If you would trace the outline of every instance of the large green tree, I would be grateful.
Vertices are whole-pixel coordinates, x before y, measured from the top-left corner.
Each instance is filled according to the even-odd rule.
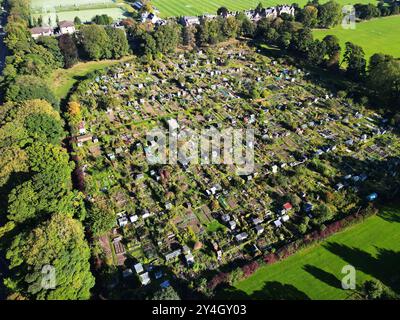
[[[400,61],[391,56],[382,54],[374,54],[370,59],[367,81],[368,86],[379,101],[394,109],[396,111],[400,111]]]
[[[350,42],[346,42],[346,47],[343,61],[347,64],[346,74],[354,80],[361,80],[364,78],[366,69],[366,61],[364,51],[361,47]]]
[[[25,297],[33,299],[65,300],[88,299],[90,295],[90,290],[94,285],[94,279],[90,271],[90,250],[84,238],[83,228],[80,222],[62,213],[57,213],[30,232],[21,233],[16,236],[7,252],[7,257],[10,262],[10,267],[12,274],[5,282],[14,291]]]
[[[79,36],[80,42],[85,53],[87,57],[92,60],[98,60],[104,58],[110,57],[111,54],[109,48],[109,38],[106,31],[104,27],[94,24],[92,25],[85,25],[81,26]]]

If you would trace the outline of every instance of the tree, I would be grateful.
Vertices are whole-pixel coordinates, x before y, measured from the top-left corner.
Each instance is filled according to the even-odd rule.
[[[219,18],[211,20],[206,19],[202,19],[199,27],[197,35],[198,35],[198,40],[201,46],[202,45],[211,44],[215,44],[224,40],[224,36],[222,30],[222,24],[224,21],[224,19],[219,17]]]
[[[52,70],[53,70],[52,66],[48,65],[43,57],[39,55],[35,54],[28,54],[24,56],[24,60],[20,65],[19,73],[25,75],[31,75],[43,78],[48,75],[49,75]]]
[[[318,10],[315,6],[309,5],[307,5],[301,10],[300,15],[300,20],[303,24],[306,27],[311,28],[315,27],[318,23]]]
[[[97,60],[108,57],[111,55],[109,48],[109,38],[106,32],[104,27],[95,24],[93,25],[83,25],[80,29],[80,33],[79,38],[82,45],[83,50],[88,58],[92,60]]]
[[[96,236],[100,236],[109,231],[115,226],[115,214],[111,211],[109,206],[101,203],[96,204],[91,206],[88,211],[87,223],[91,232]]]
[[[126,35],[124,31],[124,30],[119,29],[110,27],[108,27],[105,29],[109,38],[109,50],[111,54],[111,58],[116,59],[118,59],[129,54],[129,46]]]
[[[24,232],[16,235],[6,255],[10,262],[11,275],[6,282],[16,284],[13,290],[31,299],[62,300],[90,299],[90,290],[94,285],[94,278],[91,273],[89,264],[90,250],[85,240],[82,226],[80,222],[59,212],[30,232]],[[52,277],[47,284],[53,289],[43,286],[43,275],[45,270],[54,272],[48,274]]]
[[[182,28],[182,39],[183,45],[190,46],[192,47],[195,46],[195,40],[196,42],[195,35],[195,31],[193,27],[191,26],[186,26]]]
[[[237,16],[236,18],[239,24],[239,34],[243,36],[253,37],[255,32],[255,26],[253,22],[242,12],[240,12]]]
[[[9,101],[21,102],[26,100],[41,99],[48,101],[50,103],[57,109],[59,108],[59,101],[52,92],[52,91],[44,80],[38,77],[32,76],[27,76],[18,76],[9,86],[6,92],[6,100]]]
[[[304,56],[307,56],[307,52],[308,52],[313,43],[313,36],[312,31],[308,28],[304,28],[295,33],[292,39],[290,47],[293,50],[298,52]]]
[[[146,32],[140,35],[140,46],[143,54],[153,56],[151,55],[155,55],[157,52],[157,45],[156,41],[152,35]]]
[[[25,151],[15,145],[8,147],[0,149],[1,154],[0,161],[0,187],[2,187],[6,184],[13,173],[24,173],[28,172],[28,159]]]
[[[220,7],[219,9],[218,7],[217,14],[217,15],[225,17],[227,17],[228,13],[229,15],[229,10],[225,7]]]
[[[337,69],[339,68],[339,64],[341,48],[339,43],[339,39],[336,36],[332,35],[328,35],[323,38],[324,45],[325,43],[326,53],[328,57],[328,61],[326,63],[327,67],[333,69]]]
[[[314,213],[318,224],[323,224],[323,223],[332,219],[334,214],[332,210],[329,206],[325,204],[321,204],[314,209]]]
[[[341,20],[342,18],[342,9],[340,5],[336,2],[334,1],[330,1],[326,3],[318,6],[318,25],[324,28],[328,28],[336,26]]]
[[[96,15],[96,16],[92,18],[92,22],[99,25],[111,25],[113,22],[113,18],[105,14],[101,14],[103,15]]]
[[[12,221],[19,223],[25,222],[26,220],[34,218],[36,213],[36,209],[38,202],[38,196],[32,183],[32,181],[28,181],[18,186],[11,191],[8,197],[9,198],[8,213],[7,218]]]
[[[177,292],[171,287],[173,286],[169,286],[169,287],[162,289],[154,293],[154,294],[151,299],[152,300],[181,300]]]
[[[78,50],[76,46],[75,42],[73,38],[70,34],[64,34],[59,37],[59,44],[60,50],[63,55],[65,63],[65,68],[69,68],[71,67],[78,62]]]
[[[400,61],[391,56],[382,54],[374,54],[370,59],[368,71],[367,84],[370,89],[375,95],[379,102],[386,104],[388,106],[400,106]],[[399,107],[394,111],[400,111]]]
[[[175,23],[168,23],[168,24],[161,26],[156,30],[154,34],[154,38],[156,42],[157,51],[163,53],[174,52],[176,48],[181,41],[181,31],[180,26]]]
[[[222,28],[223,35],[227,38],[234,38],[237,36],[239,28],[239,26],[238,22],[235,17],[230,16],[223,21]]]
[[[292,40],[292,36],[291,33],[287,32],[283,32],[279,37],[277,40],[277,44],[280,48],[287,49],[289,48]]]
[[[264,9],[264,8],[261,2],[257,5],[257,6],[255,10],[257,12],[255,13],[261,14]]]
[[[380,13],[379,9],[374,5],[372,4],[354,4],[356,15],[359,18],[363,20],[368,20],[375,17],[379,17]]]
[[[77,16],[74,18],[74,24],[77,25],[81,25],[82,23],[81,19]]]
[[[346,48],[343,61],[347,63],[347,67],[346,72],[347,75],[354,80],[361,80],[364,78],[366,69],[366,63],[364,51],[361,47],[354,44],[350,42],[346,42]]]
[[[80,121],[81,119],[81,107],[79,103],[74,101],[70,101],[68,104],[68,114],[73,123],[76,123]]]
[[[326,54],[326,49],[325,42],[318,40],[314,40],[309,47],[307,55],[308,57],[308,61],[313,64],[317,65],[321,65],[324,60],[324,58]]]
[[[381,298],[384,292],[384,288],[381,282],[376,280],[367,280],[363,285],[363,290],[365,294],[367,299],[372,300],[376,300]]]
[[[34,138],[35,140],[40,141],[51,143],[56,145],[60,143],[62,138],[65,134],[63,128],[62,122],[58,119],[56,119],[46,114],[35,113],[29,116],[25,120],[25,126],[30,137]]]
[[[64,65],[64,57],[59,45],[59,41],[55,38],[42,36],[38,38],[37,43],[45,48],[51,53],[54,60],[55,64],[52,69],[58,68],[62,68]]]

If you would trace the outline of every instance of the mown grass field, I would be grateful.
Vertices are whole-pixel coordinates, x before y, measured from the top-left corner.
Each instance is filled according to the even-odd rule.
[[[49,80],[49,84],[53,91],[56,96],[61,100],[66,98],[69,92],[78,81],[90,73],[96,70],[100,70],[123,61],[129,60],[132,57],[126,57],[120,60],[111,60],[93,61],[84,63],[82,62],[77,64],[69,69],[59,69],[53,72]]]
[[[215,13],[219,7],[224,6],[231,10],[242,10],[254,8],[261,2],[266,7],[274,6],[278,4],[289,4],[294,1],[276,0],[200,0],[153,0],[152,2],[160,11],[162,16],[166,17],[169,16],[196,15],[207,13]],[[337,0],[340,4],[369,3],[376,3],[372,0]],[[298,0],[293,2],[295,2],[302,6],[306,4],[308,0]],[[327,1],[323,0],[322,3]]]
[[[353,292],[341,289],[341,279],[345,275],[341,273],[343,266],[350,264],[356,268],[356,282],[359,287],[366,279],[376,278],[396,292],[400,294],[400,275],[398,271],[400,260],[400,209],[384,208],[378,216],[373,216],[361,223],[331,237],[320,244],[302,251],[281,262],[268,266],[263,266],[253,275],[247,279],[236,284],[234,289],[229,291],[228,297],[233,298],[238,297],[256,299],[345,299],[354,297]]]
[[[365,54],[368,58],[375,53],[384,53],[392,55],[396,57],[400,57],[400,38],[399,34],[400,28],[400,15],[374,19],[356,24],[356,29],[343,29],[340,25],[334,28],[325,30],[314,30],[314,35],[316,39],[321,39],[327,35],[330,34],[336,35],[339,39],[341,44],[343,54],[346,42],[349,41],[361,46],[364,50]]]

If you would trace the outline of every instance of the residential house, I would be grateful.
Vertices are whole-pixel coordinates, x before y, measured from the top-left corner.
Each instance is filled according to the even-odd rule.
[[[183,24],[185,26],[189,26],[198,25],[200,24],[200,20],[199,17],[193,16],[186,16],[181,19],[181,24]]]
[[[37,39],[41,36],[50,36],[54,35],[54,29],[51,27],[35,27],[30,29],[31,36],[35,39]]]
[[[57,25],[59,25],[59,29],[61,34],[74,34],[76,30],[74,22],[70,21],[62,21]]]

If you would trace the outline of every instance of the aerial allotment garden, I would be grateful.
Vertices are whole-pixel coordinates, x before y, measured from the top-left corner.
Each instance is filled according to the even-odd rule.
[[[164,284],[172,279],[172,274],[182,279],[196,279],[209,270],[215,270],[221,266],[267,254],[313,230],[320,230],[323,225],[351,214],[371,200],[391,193],[395,186],[393,181],[400,167],[400,141],[387,121],[383,117],[345,97],[344,92],[331,90],[318,75],[294,66],[283,59],[266,57],[260,49],[234,42],[211,50],[180,52],[144,63],[136,58],[93,75],[79,84],[69,103],[69,115],[75,159],[77,163],[76,182],[85,193],[89,204],[90,221],[100,269],[118,268],[120,273],[104,282],[110,295],[121,294],[121,290],[109,290],[119,285],[133,289],[131,273],[138,273],[142,285]],[[146,134],[154,128],[167,128],[172,122],[180,129],[188,128],[195,130],[237,128],[255,130],[254,156],[255,168],[253,173],[243,176],[237,175],[235,165],[173,164],[150,164],[146,156],[148,145]]]

